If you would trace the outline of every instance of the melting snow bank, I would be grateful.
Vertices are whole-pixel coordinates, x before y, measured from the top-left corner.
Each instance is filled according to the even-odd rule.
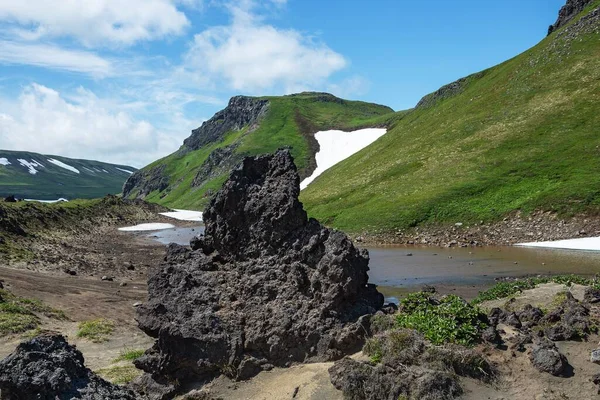
[[[590,237],[584,238],[573,239],[554,241],[538,242],[524,243],[516,244],[516,246],[528,247],[549,248],[564,249],[581,250],[600,251],[600,237]]]
[[[164,212],[159,214],[165,216],[179,220],[192,221],[197,221],[202,222],[202,212],[197,211],[185,210],[176,209],[171,212]]]
[[[66,202],[70,201],[64,198],[60,198],[56,200],[48,200],[30,199],[23,199],[26,201],[32,201],[44,203],[49,203],[49,204],[53,203],[62,202]]]
[[[53,164],[62,168],[78,174],[80,173],[80,171],[74,167],[71,166],[60,161],[55,159],[50,158],[46,160]]]
[[[320,150],[316,154],[316,159],[317,167],[311,176],[304,179],[300,185],[301,190],[305,188],[316,178],[326,170],[364,148],[386,133],[386,129],[368,128],[370,129],[363,129],[351,132],[345,132],[337,130],[321,131],[316,133],[315,137],[319,144]]]
[[[136,231],[149,231],[156,230],[171,229],[176,227],[172,224],[164,223],[145,223],[133,226],[118,228],[119,231],[127,231],[131,232]]]

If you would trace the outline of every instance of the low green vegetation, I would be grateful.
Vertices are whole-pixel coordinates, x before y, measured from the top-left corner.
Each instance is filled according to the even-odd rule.
[[[518,293],[522,291],[535,288],[538,284],[553,283],[563,284],[568,286],[575,284],[589,286],[600,289],[600,280],[596,277],[590,278],[577,275],[557,275],[559,276],[540,277],[528,278],[512,281],[500,282],[489,289],[479,293],[478,296],[471,301],[472,304],[478,304],[486,301],[495,300],[508,297]]]
[[[563,28],[541,41],[538,45],[514,58],[471,77],[461,84],[461,89],[449,96],[440,95],[425,107],[419,107],[401,115],[389,124],[388,133],[371,145],[325,172],[301,193],[301,199],[311,216],[331,226],[352,233],[392,232],[417,226],[462,223],[467,224],[495,222],[518,210],[526,215],[537,210],[551,211],[567,217],[582,212],[594,215],[600,213],[600,137],[597,133],[600,117],[598,98],[600,91],[600,22],[596,21],[567,34]],[[600,0],[594,0],[582,15],[600,6]]]
[[[7,290],[0,289],[0,337],[12,334],[24,333],[30,331],[35,331],[39,329],[41,323],[40,316],[62,320],[67,318],[63,311],[54,309],[45,305],[40,300],[29,299],[16,296]]]
[[[85,338],[95,343],[100,343],[108,341],[110,336],[114,330],[115,327],[114,322],[106,319],[97,319],[93,320],[80,322],[78,326],[77,337]]]
[[[480,332],[486,326],[482,321],[480,309],[471,305],[458,296],[452,295],[445,296],[438,300],[431,297],[428,293],[418,292],[407,295],[400,303],[400,310],[396,318],[396,325],[399,327],[413,329],[421,333],[432,343],[438,345],[446,343],[454,343],[464,345],[471,345],[478,341]]]
[[[144,354],[145,350],[139,349],[128,349],[121,352],[121,354],[112,362],[129,361],[134,361],[141,357]]]
[[[134,380],[136,378],[141,375],[142,371],[138,369],[132,365],[116,365],[94,371],[104,379],[114,384],[122,385],[127,384]]]

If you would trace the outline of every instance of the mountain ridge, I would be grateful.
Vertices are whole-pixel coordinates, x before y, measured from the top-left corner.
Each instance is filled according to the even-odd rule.
[[[77,159],[54,155],[47,155],[25,151],[0,150],[0,196],[4,197],[14,195],[18,198],[29,198],[43,200],[52,200],[60,198],[95,198],[102,197],[108,194],[117,194],[121,192],[121,187],[130,174],[136,171],[136,168],[124,165],[107,163],[93,160]]]

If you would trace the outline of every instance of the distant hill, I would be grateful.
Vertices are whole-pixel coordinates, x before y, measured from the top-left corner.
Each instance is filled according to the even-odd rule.
[[[29,152],[0,150],[0,196],[5,197],[13,194],[18,198],[49,200],[61,198],[96,198],[111,194],[120,193],[124,182],[137,169],[129,166],[110,164],[97,161],[74,159],[63,157]]]
[[[327,93],[307,92],[293,95],[274,97],[257,97],[237,96],[232,98],[226,108],[220,111],[194,131],[178,151],[145,167],[132,175],[123,187],[123,196],[140,198],[174,208],[202,209],[208,201],[211,194],[218,190],[229,175],[233,167],[246,155],[255,155],[273,152],[282,147],[290,147],[302,179],[308,176],[316,169],[315,154],[319,147],[314,135],[317,131],[332,129],[352,130],[360,128],[381,126],[381,118],[386,115],[394,115],[393,109],[385,106],[357,101],[344,100]]]

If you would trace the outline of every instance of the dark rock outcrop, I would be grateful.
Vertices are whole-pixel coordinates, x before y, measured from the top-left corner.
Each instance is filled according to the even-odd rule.
[[[449,400],[455,398],[463,393],[456,375],[449,372],[422,368],[410,368],[399,371],[386,365],[380,364],[374,366],[369,364],[360,362],[347,357],[335,363],[329,370],[331,381],[336,388],[344,393],[344,398],[355,400],[396,400],[409,393],[413,399],[432,399]]]
[[[535,368],[542,372],[546,372],[556,376],[562,375],[568,365],[566,357],[561,353],[559,351],[555,344],[548,339],[542,338],[535,342],[529,358]]]
[[[126,198],[134,194],[136,198],[145,198],[147,195],[156,190],[161,192],[168,188],[169,184],[169,178],[165,173],[166,165],[162,165],[158,165],[147,170],[144,169],[136,171],[128,178],[123,187],[123,197]]]
[[[567,3],[560,9],[558,19],[554,24],[549,27],[548,31],[548,35],[549,35],[560,28],[565,25],[586,8],[593,0],[567,0]]]
[[[4,198],[4,202],[8,202],[12,203],[17,202],[17,200],[14,195],[10,195]]]
[[[269,105],[268,100],[244,96],[235,96],[230,99],[228,106],[224,109],[218,112],[210,119],[202,124],[202,126],[192,131],[191,136],[184,140],[184,147],[189,150],[197,150],[207,144],[218,142],[229,132],[239,130],[247,126],[252,126],[258,122],[267,112]]]
[[[105,400],[132,400],[137,399],[136,395],[131,391],[105,381],[84,366],[84,359],[81,353],[74,347],[68,344],[62,335],[44,335],[20,344],[12,354],[0,362],[0,398],[8,400],[27,400],[31,399],[44,400],[68,400],[72,399]]]
[[[218,148],[211,152],[206,160],[199,169],[192,183],[192,187],[198,187],[203,185],[212,179],[222,175],[233,169],[241,160],[243,156],[235,153],[236,145],[232,145],[222,148]]]
[[[287,366],[296,362],[335,360],[360,348],[369,328],[369,316],[382,307],[384,298],[368,281],[368,252],[355,247],[345,234],[325,228],[315,220],[308,218],[299,201],[299,178],[292,158],[287,151],[280,151],[274,155],[247,158],[236,168],[204,212],[205,236],[195,239],[191,245],[193,250],[175,245],[170,245],[163,267],[149,278],[149,301],[137,309],[137,318],[140,328],[157,339],[155,346],[136,362],[137,366],[150,374],[155,383],[182,382],[223,373],[238,379],[245,379],[274,366]]]
[[[483,77],[486,71],[482,71],[468,76],[451,83],[443,86],[436,91],[425,96],[417,103],[416,108],[428,108],[434,105],[439,101],[454,97],[463,92],[470,81]]]

